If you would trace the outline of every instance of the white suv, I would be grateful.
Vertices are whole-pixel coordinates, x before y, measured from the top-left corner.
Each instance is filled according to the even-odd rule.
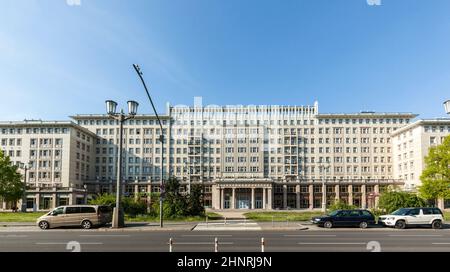
[[[403,229],[408,226],[415,225],[430,225],[434,229],[438,229],[442,228],[444,220],[442,212],[439,208],[401,208],[388,215],[383,215],[378,218],[378,223],[387,226],[394,227],[398,229]]]

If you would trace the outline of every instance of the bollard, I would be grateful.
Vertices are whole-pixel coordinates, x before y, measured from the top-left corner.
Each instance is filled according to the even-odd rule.
[[[206,227],[208,227],[208,216],[206,216]]]
[[[246,226],[246,218],[244,218],[244,226]]]
[[[228,224],[227,223],[227,217],[225,217],[224,220],[224,225]]]
[[[286,216],[286,226],[288,226],[288,216]]]
[[[218,241],[217,237],[215,237],[214,246],[214,252],[218,252]]]
[[[274,228],[274,216],[272,216],[272,228]]]
[[[261,239],[261,252],[265,252],[265,241],[263,236]]]
[[[171,237],[169,240],[169,252],[173,252],[173,241]]]

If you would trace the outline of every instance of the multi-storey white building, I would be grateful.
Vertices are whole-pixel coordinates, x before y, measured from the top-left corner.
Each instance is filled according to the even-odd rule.
[[[427,155],[430,147],[441,144],[446,136],[450,135],[450,119],[446,118],[444,119],[429,119],[419,120],[394,132],[392,135],[393,147],[393,157],[394,177],[405,181],[405,189],[412,190],[416,190],[421,183],[420,178],[422,171],[426,167],[424,159]]]
[[[154,115],[139,115],[125,123],[123,170],[124,194],[159,192],[160,159],[164,157],[164,175],[179,178],[188,190],[189,184],[198,183],[204,185],[205,205],[217,209],[238,208],[261,209],[307,209],[320,208],[325,203],[330,204],[338,199],[362,207],[371,207],[376,205],[378,193],[389,185],[402,185],[404,181],[395,177],[393,171],[392,145],[390,134],[409,123],[416,115],[408,113],[384,113],[364,112],[352,114],[320,114],[317,101],[313,106],[204,106],[200,103],[190,106],[167,106],[166,115],[161,116],[166,141],[164,154],[160,150],[159,136],[161,132]],[[90,131],[95,139],[92,150],[93,173],[85,183],[90,193],[113,191],[117,164],[118,124],[106,115],[77,115],[72,117],[81,129]]]
[[[21,122],[0,122],[0,149],[9,156],[13,164],[23,163],[27,165],[27,208],[32,209],[47,209],[60,205],[84,202],[86,197],[84,186],[85,182],[90,181],[94,175],[94,161],[95,157],[94,148],[97,136],[86,129],[68,121],[47,121],[28,120]],[[10,209],[9,205],[3,202],[2,209]]]

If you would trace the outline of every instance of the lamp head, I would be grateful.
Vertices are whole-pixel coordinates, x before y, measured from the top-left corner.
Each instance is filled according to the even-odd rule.
[[[106,110],[108,115],[112,115],[116,114],[117,104],[115,101],[111,100],[107,100],[106,102],[105,100],[106,106]]]
[[[133,116],[137,114],[137,112],[139,104],[138,102],[132,100],[127,102],[128,104],[128,113]]]
[[[450,100],[448,100],[443,103],[444,104],[445,112],[448,114],[450,114]]]

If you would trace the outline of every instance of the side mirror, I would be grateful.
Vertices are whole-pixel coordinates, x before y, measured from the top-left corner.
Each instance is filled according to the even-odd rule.
[[[52,212],[51,215],[53,216],[57,216],[59,214],[55,212]]]

